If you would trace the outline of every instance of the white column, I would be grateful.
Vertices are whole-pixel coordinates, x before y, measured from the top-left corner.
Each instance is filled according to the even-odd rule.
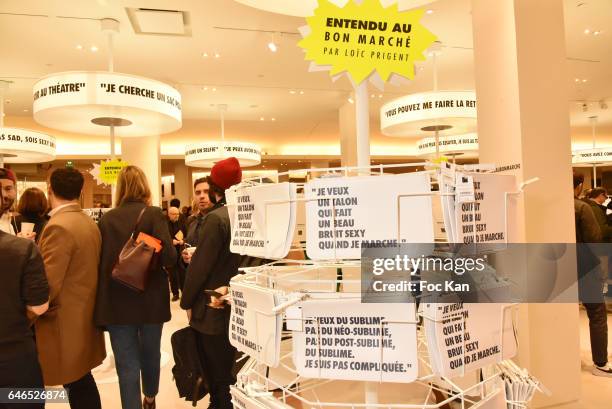
[[[571,141],[570,137],[563,2],[559,0],[472,0],[475,79],[478,104],[478,129],[480,149],[480,162],[501,165],[521,164],[515,173],[520,181],[537,177],[541,180],[528,188],[521,201],[515,241],[529,243],[569,243],[575,240],[571,167]],[[534,400],[534,408],[577,401],[580,397],[580,362],[578,306],[569,304],[544,305],[540,304],[526,304],[521,307],[519,314],[519,364],[526,367],[552,391],[553,395],[548,398],[539,393]]]
[[[341,152],[341,166],[345,167],[348,166],[357,166],[357,156],[356,133],[356,112],[354,104],[347,102],[339,109],[339,120]]]
[[[147,177],[152,194],[152,204],[155,206],[161,206],[161,170],[160,147],[160,138],[157,134],[156,136],[151,136],[131,138],[127,137],[121,138],[121,158],[130,165],[137,166],[143,170]]]

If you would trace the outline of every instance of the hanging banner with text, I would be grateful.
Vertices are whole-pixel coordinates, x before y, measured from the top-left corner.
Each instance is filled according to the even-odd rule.
[[[457,179],[470,178],[471,192],[467,191],[467,200],[461,200],[461,183],[456,183],[456,199],[454,204],[456,221],[456,242],[465,244],[478,243],[504,243],[509,242],[506,221],[511,225],[515,212],[514,199],[505,194],[518,191],[515,175],[483,174],[474,173],[467,176],[457,172]]]
[[[187,166],[212,168],[216,162],[229,157],[235,157],[239,162],[242,167],[246,167],[258,165],[261,161],[261,148],[256,144],[244,142],[226,141],[217,141],[213,142],[205,142],[185,146],[185,163]]]
[[[114,125],[116,136],[137,137],[145,135],[159,135],[179,130],[182,125],[182,109],[180,93],[171,86],[155,80],[122,73],[106,72],[83,72],[74,71],[53,74],[43,78],[33,85],[33,115],[36,122],[51,128],[82,134],[109,135],[108,127]]]
[[[439,137],[438,145],[440,154],[462,154],[461,158],[464,159],[469,156],[465,154],[473,153],[475,154],[468,157],[477,157],[477,153],[479,148],[478,141],[478,137],[476,133],[472,133],[470,134]],[[417,150],[419,155],[432,155],[436,153],[436,144],[435,137],[428,137],[419,141],[417,145]]]
[[[297,304],[301,311],[303,325],[300,331],[293,331],[293,360],[298,373],[307,378],[320,378],[342,380],[409,383],[416,379],[418,372],[415,313],[414,304],[361,304],[359,300],[338,298],[334,300],[317,300],[307,301]]]
[[[423,305],[425,331],[432,369],[436,375],[452,378],[462,376],[474,370],[515,357],[517,350],[517,343],[514,331],[510,308],[504,308],[508,304],[498,304],[462,303],[427,303]]]
[[[94,177],[94,178],[98,184],[116,185],[118,176],[122,169],[128,166],[129,164],[121,159],[116,159],[110,160],[103,161],[99,164],[93,163],[94,168],[88,172]]]
[[[255,286],[250,284],[242,283],[238,280],[232,280],[230,287],[232,298],[232,305],[230,321],[230,330],[229,334],[230,342],[236,349],[256,358],[259,362],[271,367],[275,367],[279,364],[282,321],[280,314],[273,314],[272,309],[278,304],[277,293],[272,290]]]
[[[475,91],[432,91],[403,96],[383,105],[380,110],[380,127],[383,134],[389,136],[431,136],[432,132],[437,129],[440,135],[454,135],[475,132],[477,123],[477,107]]]
[[[56,155],[56,139],[52,136],[38,132],[17,128],[11,128],[5,127],[0,129],[0,155],[3,155],[5,163],[38,163],[51,161],[55,159]]]
[[[411,174],[353,177],[323,178],[316,179],[305,185],[306,206],[307,254],[312,259],[360,259],[362,243],[367,242],[368,246],[394,245],[398,243],[423,243],[434,242],[432,203],[430,195],[430,175],[426,172],[416,172]]]
[[[612,163],[612,147],[608,147],[604,148],[594,148],[590,149],[578,150],[573,152],[573,156],[572,163],[579,166],[588,166],[594,164]]]
[[[297,44],[306,51],[305,59],[321,66],[330,66],[330,75],[334,76],[343,72],[349,73],[353,81],[358,84],[375,72],[386,82],[393,73],[413,80],[415,71],[414,62],[425,60],[424,51],[437,40],[436,36],[423,26],[420,21],[425,10],[414,10],[399,12],[397,3],[384,8],[378,0],[364,0],[359,5],[355,0],[351,0],[343,7],[339,7],[326,0],[319,0],[319,5],[315,10],[313,16],[306,18],[308,26],[300,30],[306,37]]]
[[[226,192],[226,197],[231,226],[231,237],[230,250],[234,253],[270,259],[281,259],[286,256],[290,248],[296,221],[296,201],[290,201],[296,197],[296,185],[286,182],[277,184],[267,184],[229,189]]]

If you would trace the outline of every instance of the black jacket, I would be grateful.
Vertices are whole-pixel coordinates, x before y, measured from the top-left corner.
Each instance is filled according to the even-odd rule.
[[[192,309],[192,317],[190,325],[198,331],[205,334],[214,335],[222,334],[228,331],[230,309],[228,305],[225,309],[215,309],[207,306],[211,298],[204,293],[205,289],[213,290],[222,286],[228,286],[231,278],[237,274],[241,256],[230,252],[231,227],[227,208],[222,205],[218,205],[205,216],[202,225],[202,230],[199,243],[188,268],[181,300],[181,308],[186,309]]]
[[[16,232],[21,232],[21,223],[25,222],[34,224],[34,231],[36,234],[35,241],[37,244],[41,236],[43,230],[49,220],[48,216],[39,217],[35,215],[16,215],[14,219],[14,228]]]
[[[44,304],[49,298],[49,289],[42,258],[34,242],[13,236],[0,231],[0,272],[2,276],[2,283],[0,290],[0,363],[37,353],[33,335],[26,312],[26,306],[36,306]],[[0,364],[0,371],[4,370]]]
[[[176,261],[176,252],[169,234],[167,219],[158,207],[150,207],[144,213],[137,234],[142,231],[162,241],[163,247],[155,270],[151,271],[147,288],[143,293],[139,293],[122,285],[111,278],[111,274],[122,248],[132,233],[138,217],[145,204],[141,202],[126,202],[104,214],[99,223],[102,240],[95,318],[96,324],[102,326],[108,325],[147,324],[163,323],[170,320],[171,316],[170,312],[168,278],[162,266],[173,266]]]

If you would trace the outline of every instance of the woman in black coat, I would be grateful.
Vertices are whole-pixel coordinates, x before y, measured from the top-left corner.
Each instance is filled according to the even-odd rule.
[[[21,196],[17,208],[17,212],[19,213],[15,218],[15,223],[16,231],[21,233],[23,229],[23,223],[33,223],[33,232],[36,233],[35,238],[37,244],[41,234],[49,219],[47,215],[48,209],[48,203],[44,192],[36,187],[32,187],[25,190]]]
[[[151,194],[146,178],[142,170],[134,166],[128,166],[121,171],[118,178],[116,197],[116,208],[106,213],[101,219],[99,225],[102,238],[102,246],[100,264],[100,272],[95,315],[96,324],[105,327],[109,332],[119,379],[122,409],[155,408],[155,397],[158,391],[160,371],[160,346],[163,323],[171,320],[168,279],[164,266],[174,266],[176,259],[176,252],[169,233],[167,221],[158,207],[150,207]],[[150,273],[148,283],[144,292],[138,292],[112,279],[111,274],[121,251],[135,228],[137,237],[141,231],[162,241],[162,249],[156,266]],[[141,405],[141,371],[144,397]],[[143,209],[142,218],[136,227],[137,221]]]

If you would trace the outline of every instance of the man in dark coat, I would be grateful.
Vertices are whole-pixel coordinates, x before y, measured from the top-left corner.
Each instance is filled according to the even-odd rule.
[[[612,377],[612,368],[608,363],[608,333],[606,305],[603,299],[603,284],[596,282],[594,271],[599,268],[599,260],[591,250],[588,244],[602,242],[602,233],[590,205],[578,198],[582,190],[584,180],[582,175],[574,174],[573,178],[574,194],[576,238],[577,248],[578,270],[580,281],[580,286],[581,298],[589,298],[589,301],[593,298],[601,298],[598,302],[584,302],[584,306],[587,312],[589,323],[592,357],[594,364],[592,372],[595,376]]]
[[[178,255],[182,250],[186,233],[186,228],[184,223],[180,217],[180,210],[176,207],[170,207],[168,210],[168,225],[170,236],[177,253]],[[170,282],[171,291],[173,295],[172,301],[177,301],[179,298],[179,290],[182,290],[184,282],[184,271],[179,264],[180,260],[177,258],[176,264],[168,268],[168,274]]]
[[[187,310],[191,326],[198,332],[198,340],[203,362],[209,381],[211,406],[216,409],[228,409],[232,408],[229,386],[237,381],[232,373],[236,349],[230,344],[228,335],[229,329],[230,308],[224,300],[205,293],[205,290],[213,290],[222,295],[227,294],[230,280],[238,271],[241,256],[230,252],[231,227],[228,211],[225,205],[225,190],[236,184],[240,183],[242,174],[237,158],[229,158],[215,164],[208,179],[210,200],[215,205],[203,220],[201,236],[188,268],[180,307]]]

